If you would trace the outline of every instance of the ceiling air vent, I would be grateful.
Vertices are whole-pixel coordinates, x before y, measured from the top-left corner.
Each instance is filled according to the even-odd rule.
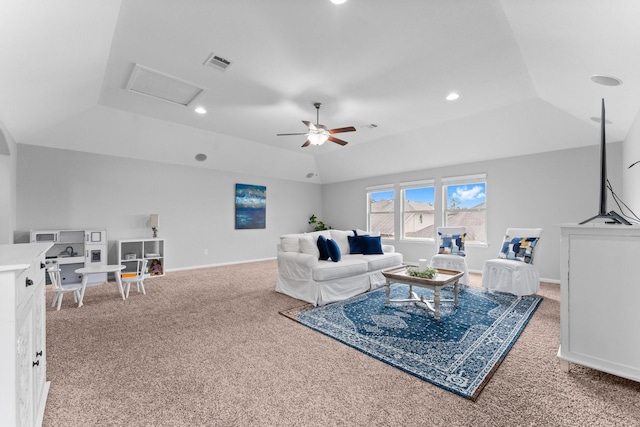
[[[231,65],[230,61],[217,55],[213,53],[207,58],[207,59],[204,64],[205,65],[212,66],[212,67],[220,69],[224,71],[225,70]]]
[[[159,99],[184,106],[188,106],[204,89],[194,84],[140,65],[136,63],[132,72],[126,87],[129,91]]]

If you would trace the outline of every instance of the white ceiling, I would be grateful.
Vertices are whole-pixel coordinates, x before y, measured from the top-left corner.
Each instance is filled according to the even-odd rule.
[[[606,98],[609,142],[624,139],[640,107],[640,3],[636,0],[351,0],[337,6],[326,0],[56,0],[3,0],[0,16],[0,121],[16,142],[305,181],[328,183],[411,170],[597,144],[600,126],[589,118],[600,116],[600,98]],[[206,89],[191,106],[184,107],[131,92],[126,87],[135,63]],[[354,125],[358,131],[337,135],[350,143],[344,147],[328,142],[321,146],[301,148],[305,136],[275,136],[279,133],[305,132],[302,120],[317,121],[313,102],[323,102],[319,121],[330,128]],[[595,74],[613,75],[624,81],[620,87],[595,85],[589,78]],[[203,64],[212,52],[233,62],[224,72]],[[444,98],[450,91],[460,92],[460,99],[451,103]],[[198,153],[208,154],[208,161],[200,163],[193,158]],[[201,116],[192,110],[198,104],[209,111]]]

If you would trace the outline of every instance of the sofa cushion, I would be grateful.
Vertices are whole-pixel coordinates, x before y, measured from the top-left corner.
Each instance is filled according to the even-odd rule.
[[[284,235],[280,237],[282,251],[287,252],[300,252],[300,247],[299,242],[300,234],[287,234],[289,235]]]
[[[371,272],[373,271],[390,268],[396,266],[401,265],[403,261],[403,257],[401,253],[394,253],[387,253],[379,255],[358,255],[360,254],[349,255],[343,258],[342,262],[357,260],[364,260],[367,264],[367,271]]]
[[[341,259],[341,251],[336,241],[332,239],[327,239],[327,248],[328,254],[332,261],[335,262],[339,262]]]
[[[312,276],[315,281],[324,281],[337,279],[367,273],[367,269],[368,265],[366,261],[348,256],[341,261],[337,263],[329,261],[319,261],[318,265],[312,269]]]
[[[342,254],[345,255],[350,253],[349,243],[348,240],[348,236],[354,236],[353,231],[348,231],[334,230],[330,230],[331,235],[331,239],[335,240],[339,247]]]
[[[311,237],[315,240],[313,241],[317,241],[317,238],[321,235],[325,236],[327,239],[332,238],[332,236],[330,232],[330,230],[319,230],[321,231],[316,231],[308,233],[303,233],[306,235],[312,236]]]
[[[300,235],[299,239],[300,251],[303,253],[315,256],[316,258],[320,258],[320,253],[316,242],[316,238],[314,238],[310,235],[304,234],[306,235]]]
[[[320,254],[319,257],[320,260],[325,260],[329,259],[328,244],[327,239],[324,235],[320,235],[317,240],[317,246]]]
[[[381,242],[381,236],[362,236],[363,242],[363,254],[366,255],[379,254],[383,254]]]

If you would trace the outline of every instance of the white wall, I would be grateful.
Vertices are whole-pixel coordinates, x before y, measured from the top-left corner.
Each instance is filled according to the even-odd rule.
[[[631,127],[623,144],[623,190],[624,198],[630,208],[640,217],[640,163],[629,169],[630,165],[640,160],[640,111],[636,117]]]
[[[116,262],[115,240],[128,238],[151,237],[149,214],[157,212],[160,216],[159,237],[166,239],[165,253],[167,270],[275,257],[280,234],[308,231],[308,216],[321,210],[321,185],[216,171],[210,169],[182,166],[19,144],[18,149],[16,242],[27,242],[30,229],[106,228],[108,232],[110,262]],[[261,230],[234,230],[235,183],[263,185],[267,186],[266,228]]]
[[[424,170],[331,184],[323,186],[323,207],[321,219],[334,228],[347,229],[366,227],[366,202],[365,187],[369,186],[427,179],[435,179],[438,188],[441,178],[482,173],[487,173],[488,247],[470,246],[467,250],[467,260],[470,270],[481,271],[485,260],[497,256],[505,230],[509,227],[542,227],[544,232],[537,251],[535,260],[542,278],[559,282],[560,236],[559,225],[565,223],[577,223],[590,218],[599,212],[599,145],[587,147]],[[391,242],[407,261],[416,261],[420,258],[430,258],[437,251],[434,243],[403,242],[397,237]],[[607,144],[608,174],[614,190],[621,193],[621,161],[622,143]],[[436,194],[436,225],[441,217],[441,196]],[[613,200],[609,197],[609,209],[620,213]],[[400,156],[395,160],[388,161],[402,161]]]
[[[548,280],[559,280],[559,224],[581,222],[598,213],[599,185],[599,149],[597,145],[581,148],[424,170],[324,185],[310,184],[181,166],[18,144],[16,242],[27,242],[29,229],[103,227],[109,230],[110,261],[115,261],[114,239],[152,237],[148,222],[150,213],[160,213],[160,237],[167,239],[166,266],[168,270],[275,257],[275,244],[281,234],[308,230],[307,218],[314,213],[334,228],[346,229],[366,227],[365,186],[433,178],[438,185],[442,177],[487,173],[488,247],[469,247],[467,261],[471,270],[481,271],[484,260],[496,256],[506,227],[541,227],[545,230],[535,259],[542,277]],[[267,185],[267,228],[263,230],[234,230],[234,197],[235,183]],[[607,144],[609,178],[616,192],[621,193],[622,143]],[[436,249],[434,244],[396,241],[392,242],[408,261],[431,257]],[[609,210],[621,211],[609,196]],[[436,221],[440,216],[438,199]],[[202,254],[208,248],[209,255]]]
[[[16,144],[4,126],[0,121],[0,244],[13,244],[13,231],[15,226],[16,214]]]

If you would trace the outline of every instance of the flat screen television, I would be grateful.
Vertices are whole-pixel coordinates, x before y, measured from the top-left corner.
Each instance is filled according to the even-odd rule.
[[[606,223],[631,225],[631,223],[614,211],[607,212],[607,179],[606,146],[605,121],[605,101],[603,97],[602,101],[601,114],[601,140],[600,163],[600,191],[599,210],[598,214],[580,223],[583,224],[599,219],[604,219]]]

